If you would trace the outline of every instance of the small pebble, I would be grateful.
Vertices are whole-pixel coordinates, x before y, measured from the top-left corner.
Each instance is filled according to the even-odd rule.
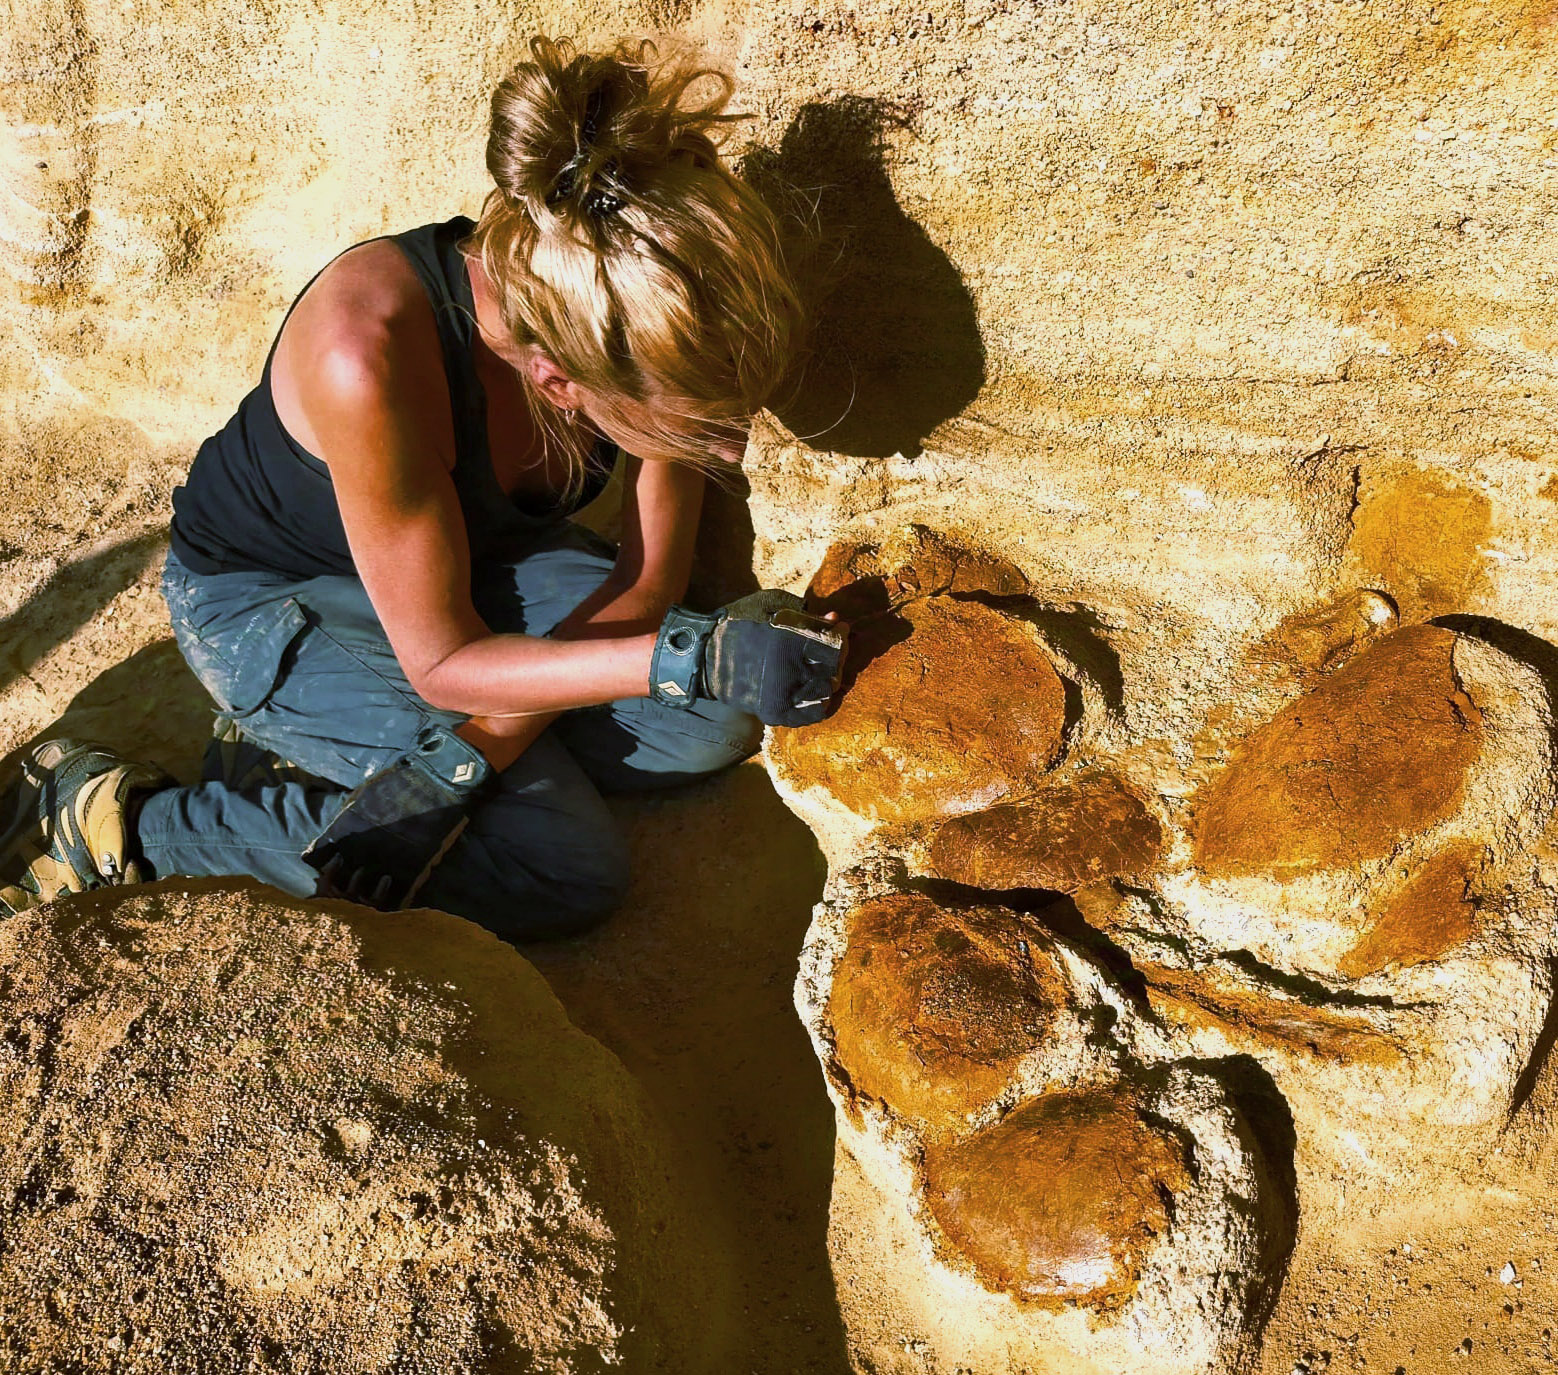
[[[1517,1277],[1517,1272],[1512,1262],[1506,1262],[1499,1273],[1499,1280],[1501,1284],[1507,1285],[1513,1283]]]

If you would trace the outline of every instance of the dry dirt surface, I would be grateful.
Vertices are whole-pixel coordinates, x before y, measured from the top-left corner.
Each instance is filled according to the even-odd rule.
[[[468,923],[428,911],[389,916],[341,904],[300,905],[262,887],[173,881],[132,892],[90,894],[15,917],[0,928],[0,1099],[0,1310],[0,1368],[15,1371],[486,1371],[687,1370],[708,1364],[717,1323],[694,1211],[669,1173],[664,1132],[620,1063],[570,1024],[542,979],[513,951]]]

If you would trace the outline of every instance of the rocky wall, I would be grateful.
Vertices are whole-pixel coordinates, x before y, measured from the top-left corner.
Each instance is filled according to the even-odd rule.
[[[909,1328],[936,1359],[975,1369],[1234,1371],[1252,1361],[1316,1180],[1354,1191],[1458,1189],[1467,1166],[1493,1153],[1528,1093],[1552,1017],[1554,724],[1549,688],[1538,669],[1472,635],[1425,622],[1404,627],[1381,593],[1358,594],[1286,624],[1250,669],[1271,674],[1272,714],[1211,765],[1176,767],[1097,727],[1109,709],[1104,688],[1012,564],[913,526],[879,546],[835,545],[809,591],[815,606],[848,612],[854,626],[844,702],[826,723],[772,733],[768,758],[783,793],[828,848],[832,877],[809,934],[796,993],[840,1117],[836,1253],[846,1271],[865,1265],[879,1306],[856,1309],[856,1354],[868,1369],[922,1369],[898,1339]],[[1284,704],[1275,659],[1304,684]]]
[[[802,382],[758,428],[747,462],[751,501],[714,503],[706,562],[710,590],[759,581],[838,599],[856,624],[850,695],[830,726],[769,742],[774,774],[828,851],[833,876],[806,948],[799,1000],[840,1115],[834,1249],[856,1360],[875,1370],[1023,1367],[1021,1351],[1067,1350],[1068,1368],[1230,1368],[1250,1361],[1315,1188],[1418,1187],[1487,1150],[1531,1088],[1550,1010],[1554,885],[1551,691],[1558,680],[1555,211],[1558,18],[1548,0],[1297,4],[867,3],[374,6],[13,2],[5,12],[1,307],[0,748],[31,737],[118,659],[165,673],[162,614],[148,583],[172,484],[256,375],[286,304],[330,255],[360,238],[479,205],[482,109],[493,79],[535,28],[592,38],[667,29],[705,41],[733,70],[750,114],[732,149],[777,205],[818,227],[815,349]],[[1091,1213],[988,1182],[1088,1168],[1090,1133],[1131,1140],[1145,1165]],[[881,1029],[922,1023],[931,1069],[884,1059]],[[908,963],[869,975],[863,952],[877,944]]]

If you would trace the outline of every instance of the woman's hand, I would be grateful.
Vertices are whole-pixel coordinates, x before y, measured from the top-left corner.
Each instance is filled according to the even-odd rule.
[[[657,636],[650,676],[651,695],[667,705],[686,706],[701,698],[712,698],[750,712],[768,725],[797,726],[821,721],[840,682],[847,643],[847,627],[834,616],[819,618],[805,612],[801,600],[786,591],[766,590],[740,599],[707,617],[674,606],[667,615]]]

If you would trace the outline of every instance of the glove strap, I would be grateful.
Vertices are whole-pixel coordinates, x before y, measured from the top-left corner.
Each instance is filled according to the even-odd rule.
[[[650,695],[658,703],[679,708],[688,708],[701,696],[705,696],[701,672],[705,647],[715,627],[723,617],[722,613],[702,615],[673,604],[662,622],[652,654],[649,677]]]

